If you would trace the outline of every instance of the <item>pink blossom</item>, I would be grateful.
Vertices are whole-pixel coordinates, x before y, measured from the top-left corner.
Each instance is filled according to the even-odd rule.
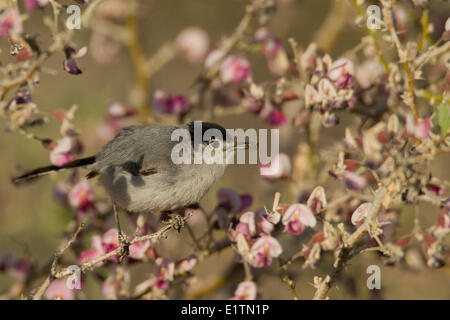
[[[337,60],[331,65],[328,73],[328,77],[333,80],[335,85],[340,89],[347,89],[352,87],[352,79],[354,72],[354,65],[350,60],[346,58],[341,59]]]
[[[78,261],[79,266],[85,262],[91,261],[95,259],[104,254],[105,254],[104,248],[102,242],[102,238],[98,235],[94,235],[91,239],[91,249],[89,250],[82,251]],[[102,262],[100,262],[95,265],[98,266],[102,265]]]
[[[83,216],[89,209],[96,210],[94,203],[94,195],[92,189],[86,180],[81,180],[72,188],[68,194],[68,201],[71,206],[76,209],[78,216]]]
[[[247,109],[255,113],[257,113],[261,111],[264,105],[264,102],[256,99],[252,97],[247,97],[243,99],[242,98],[241,104]]]
[[[182,95],[173,95],[163,90],[156,90],[154,94],[153,104],[153,108],[157,113],[164,114],[180,114],[186,112],[190,106],[188,100]]]
[[[325,103],[329,101],[331,101],[335,99],[337,95],[337,91],[335,87],[328,79],[324,78],[323,78],[319,81],[318,86],[319,103],[320,102]]]
[[[276,108],[273,108],[268,115],[266,119],[267,123],[268,123],[271,125],[279,125],[277,126],[283,125],[287,123],[287,118],[285,114],[280,110]]]
[[[281,153],[275,156],[270,165],[260,165],[260,175],[267,180],[272,181],[280,179],[285,179],[289,177],[291,170],[291,165],[289,157],[285,153]]]
[[[322,98],[318,91],[311,85],[309,84],[308,83],[305,87],[305,105],[306,107],[310,107],[321,102]]]
[[[119,295],[121,288],[121,283],[120,279],[117,278],[115,273],[113,272],[112,271],[106,280],[102,282],[101,287],[101,294],[107,299],[116,299]]]
[[[237,288],[234,293],[234,296],[230,299],[233,300],[254,300],[256,299],[257,287],[255,282],[251,281],[244,281],[239,283]]]
[[[197,264],[198,263],[198,259],[196,255],[194,254],[192,254],[187,257],[183,259],[180,260],[177,264],[178,270],[184,272],[182,273],[191,271]]]
[[[434,177],[428,182],[428,183],[426,186],[427,190],[428,190],[438,196],[441,196],[445,193],[446,189],[445,185],[440,181]]]
[[[102,242],[103,250],[107,253],[108,253],[115,250],[119,247],[119,236],[118,231],[116,228],[112,228],[105,233],[102,238]]]
[[[274,238],[268,235],[261,235],[251,247],[251,254],[253,258],[252,265],[255,267],[265,267],[270,266],[272,262],[272,258],[278,257],[282,252],[282,248],[277,239]]]
[[[104,254],[108,253],[117,249],[119,246],[118,230],[115,228],[113,228],[105,232],[103,236],[95,235],[91,238],[91,249],[89,250],[82,251],[79,260],[79,264],[83,264],[85,262],[93,260]],[[116,261],[118,260],[118,256],[116,255],[109,259]],[[101,266],[101,263],[97,264]]]
[[[5,37],[9,37],[11,32],[16,35],[22,33],[23,29],[22,23],[19,12],[16,8],[11,8],[13,9],[8,9],[3,12],[0,16],[0,36]]]
[[[264,56],[268,59],[268,63],[269,69],[272,73],[279,75],[283,74],[289,69],[290,63],[286,53],[282,46],[281,42],[266,28],[262,27],[257,30],[255,34],[255,41],[260,43],[262,52]]]
[[[284,49],[280,48],[277,52],[275,56],[271,58],[269,58],[268,63],[269,70],[273,73],[277,75],[282,75],[288,71],[290,66],[290,62],[288,57]]]
[[[32,12],[33,11],[37,8],[46,6],[48,4],[49,0],[25,0],[24,2],[25,8],[28,12]]]
[[[61,153],[51,153],[50,156],[50,161],[55,165],[61,167],[71,162],[76,159],[77,156],[76,155],[69,152],[63,152]]]
[[[240,217],[239,221],[240,221],[236,227],[235,239],[239,233],[243,234],[246,240],[249,240],[252,236],[256,234],[256,222],[255,213],[251,211],[245,213]]]
[[[352,224],[357,226],[363,223],[371,210],[373,205],[371,204],[373,203],[362,203],[362,204],[358,206],[358,207],[353,213],[351,217],[351,220]]]
[[[307,201],[307,205],[311,210],[314,213],[318,213],[323,210],[327,207],[327,200],[326,200],[324,188],[321,186],[317,186],[312,192]]]
[[[129,246],[129,256],[134,259],[139,260],[146,260],[149,256],[151,249],[151,242],[149,238],[148,240],[140,241],[134,243]]]
[[[74,291],[68,288],[66,284],[66,280],[64,279],[58,279],[53,281],[52,281],[45,293],[45,294],[48,299],[55,300],[73,300],[75,297]]]
[[[367,183],[366,179],[363,177],[355,173],[349,171],[345,171],[342,176],[347,188],[351,190],[361,190],[365,188]]]
[[[415,118],[410,114],[407,115],[406,124],[406,129],[409,134],[411,134],[418,139],[422,140],[427,139],[431,131],[431,121],[429,117],[424,118],[417,121],[413,119]]]
[[[302,204],[292,204],[283,215],[282,222],[285,227],[284,231],[290,233],[294,235],[298,235],[302,233],[305,227],[305,226],[314,227],[316,223],[316,219],[315,219],[314,215],[308,207]]]
[[[276,38],[275,37],[270,30],[266,27],[261,27],[255,31],[254,38],[255,42],[259,43],[263,45],[267,42],[275,42]],[[276,53],[276,52],[270,50],[268,51],[265,50],[264,46],[262,46],[262,50],[264,55],[273,57]],[[274,47],[275,46],[269,45],[270,46],[266,49],[270,49]]]
[[[72,137],[66,136],[61,139],[57,142],[56,147],[53,148],[50,153],[50,159],[51,163],[57,166],[63,166],[72,161],[76,159],[76,152],[78,148],[77,140]]]
[[[275,58],[280,52],[283,48],[281,42],[278,40],[274,38],[270,38],[262,42],[262,52],[266,57],[271,58]]]
[[[250,230],[250,227],[248,223],[240,222],[236,225],[236,226],[233,238],[236,240],[239,235],[242,234],[246,240],[249,240],[251,238],[252,234]]]
[[[450,229],[450,215],[444,210],[446,209],[441,209],[441,211],[438,217],[437,225],[445,229]]]
[[[268,217],[261,211],[257,211],[256,213],[257,221],[256,223],[257,229],[260,233],[269,234],[273,231],[274,226],[272,222],[271,222],[267,219]]]
[[[197,27],[188,27],[179,34],[176,40],[176,44],[177,48],[189,61],[194,63],[198,63],[204,60],[207,55],[209,47],[209,39],[208,35],[204,30]]]
[[[39,4],[38,0],[25,0],[24,3],[25,7],[28,12],[31,12],[39,6]]]
[[[260,233],[269,234],[273,231],[273,225],[266,219],[261,211],[254,212],[250,211],[245,213],[240,217],[239,222],[236,226],[234,231],[233,238],[236,240],[241,233],[247,241],[248,240],[257,234],[262,234]]]
[[[132,107],[126,106],[116,101],[113,101],[108,104],[108,116],[112,118],[121,118],[134,115],[138,113],[136,109]]]
[[[31,269],[31,265],[28,261],[24,260],[20,260],[15,262],[14,262],[12,266],[8,269],[8,273],[14,278],[18,281],[22,283],[26,280]]]
[[[173,280],[174,272],[174,267],[175,267],[174,263],[164,259],[160,257],[156,259],[154,266],[154,274],[155,274],[157,278],[154,285],[158,288],[167,291],[169,288],[169,282]]]
[[[234,83],[238,84],[247,81],[252,75],[251,69],[249,64],[247,60],[241,57],[237,56],[229,56],[222,64],[220,68],[220,77],[224,83]]]

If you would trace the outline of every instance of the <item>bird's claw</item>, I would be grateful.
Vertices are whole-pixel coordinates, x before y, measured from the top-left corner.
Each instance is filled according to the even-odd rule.
[[[178,232],[180,232],[182,228],[183,228],[185,224],[185,221],[182,215],[174,213],[176,214],[172,214],[170,218],[170,223],[173,224],[173,228]]]
[[[123,233],[119,233],[119,246],[120,250],[119,257],[119,262],[122,262],[124,258],[128,256],[129,254],[129,248],[130,244],[127,240],[127,238],[125,234]]]

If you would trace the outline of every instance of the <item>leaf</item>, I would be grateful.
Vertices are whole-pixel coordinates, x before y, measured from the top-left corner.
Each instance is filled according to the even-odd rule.
[[[438,122],[441,130],[441,134],[444,138],[448,132],[450,128],[450,121],[449,106],[446,104],[441,104],[438,108],[437,112],[438,114]]]

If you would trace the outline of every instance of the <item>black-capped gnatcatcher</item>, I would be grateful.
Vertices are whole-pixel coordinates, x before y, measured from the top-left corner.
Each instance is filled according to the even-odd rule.
[[[85,167],[90,170],[86,177],[91,178],[98,177],[99,181],[116,205],[129,212],[154,212],[171,211],[187,207],[198,203],[215,181],[222,176],[227,165],[226,157],[234,154],[235,149],[248,148],[247,142],[236,146],[233,139],[228,136],[224,128],[216,124],[196,121],[187,125],[173,126],[131,126],[120,131],[115,138],[104,146],[102,151],[95,156],[79,159],[60,167],[53,165],[36,169],[13,179],[12,183],[16,184],[54,172],[64,170],[81,167]],[[190,138],[188,143],[191,150],[207,151],[214,155],[215,150],[220,152],[224,159],[213,163],[207,163],[203,161],[199,164],[194,161],[195,152],[191,152],[187,163],[175,163],[173,156],[174,147],[181,142],[173,139],[173,134],[176,129],[184,130]],[[197,140],[195,132],[196,128],[201,128],[201,138]],[[210,134],[215,131],[219,134]]]

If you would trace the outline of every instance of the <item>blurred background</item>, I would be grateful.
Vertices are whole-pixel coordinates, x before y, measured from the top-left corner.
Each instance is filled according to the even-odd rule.
[[[47,263],[57,248],[62,232],[75,213],[53,201],[53,190],[56,179],[60,180],[68,173],[63,173],[42,179],[24,187],[16,188],[10,184],[10,178],[19,168],[28,169],[49,164],[48,153],[36,140],[26,139],[16,132],[7,132],[4,122],[0,122],[0,178],[0,256],[9,251],[18,256],[27,256],[42,264]],[[68,110],[74,103],[79,107],[73,122],[80,133],[84,148],[82,156],[89,156],[99,151],[105,141],[98,133],[98,125],[106,118],[108,102],[115,101],[126,103],[134,82],[133,70],[127,51],[122,49],[116,60],[110,64],[98,64],[89,52],[90,31],[82,29],[76,32],[74,42],[80,47],[88,45],[88,54],[77,61],[84,74],[75,77],[62,71],[63,53],[56,54],[49,59],[41,73],[40,84],[32,98],[42,111],[61,109]],[[414,269],[403,262],[392,268],[383,265],[377,253],[369,252],[356,257],[342,274],[337,285],[329,294],[331,299],[450,299],[450,268],[428,269],[423,261]],[[145,53],[156,52],[165,42],[174,40],[183,29],[192,26],[200,27],[208,33],[212,47],[217,46],[222,38],[231,33],[242,17],[247,2],[240,0],[148,0],[143,4],[139,14],[140,35]],[[317,37],[317,32],[336,2],[324,0],[279,0],[278,9],[269,25],[271,31],[288,47],[287,39],[293,37],[303,49]],[[208,193],[201,203],[207,212],[214,209],[217,189],[226,188],[253,195],[253,209],[272,205],[274,191],[281,191],[283,203],[295,202],[299,196],[291,193],[289,182],[269,183],[261,179],[256,165],[229,166],[225,175]],[[199,298],[222,299],[230,297],[237,284],[243,277],[243,271],[231,272],[235,256],[230,248],[209,258],[195,269],[196,279],[190,284],[186,295],[178,297],[175,290],[173,298]],[[190,95],[193,91],[194,81],[202,69],[202,65],[189,63],[182,56],[177,56],[152,77],[148,89],[152,98],[154,90],[164,89],[174,93]],[[332,44],[327,44],[330,55],[335,59],[358,43],[365,30],[354,25],[355,16],[352,6],[347,6],[349,11],[339,29],[339,35]],[[334,259],[328,252],[316,270],[302,269],[300,260],[289,266],[289,271],[297,275],[297,292],[300,299],[309,299],[314,295],[313,277],[327,273]],[[258,280],[261,299],[292,299],[287,286],[281,282],[279,274],[266,270]],[[161,252],[175,259],[186,256],[193,245],[184,230],[179,234],[173,234],[159,245]],[[228,128],[270,128],[264,121],[249,113],[238,116],[223,116],[213,120]],[[278,79],[269,71],[263,56],[249,53],[245,57],[250,61],[255,81],[268,81]],[[293,133],[288,125],[281,129],[281,151],[294,157],[299,142],[305,140],[304,133]],[[320,142],[321,151],[329,148],[344,135],[345,124],[350,122],[352,116],[342,117],[342,125],[329,129],[323,129]],[[372,292],[366,288],[366,268],[373,263],[381,266],[382,290]],[[25,22],[25,29],[34,31],[42,44],[50,41],[38,13]],[[450,181],[449,154],[437,158],[433,170],[435,175]],[[32,129],[40,137],[57,137],[60,125],[55,121],[49,121],[45,126]],[[450,5],[442,1],[433,1],[430,15],[432,19],[442,19],[442,12],[450,13]],[[148,263],[132,267],[132,283],[138,283],[152,270]],[[434,223],[438,211],[424,206],[420,208],[420,220],[426,226]],[[101,298],[98,285],[93,281],[88,281],[79,297]],[[413,208],[406,208],[402,213],[400,234],[412,228]],[[282,236],[280,242],[297,246],[310,237],[312,233],[306,232],[299,237]],[[12,282],[8,274],[0,273],[0,294],[8,289]],[[7,40],[1,39],[2,61],[10,62]],[[97,198],[106,198],[104,192],[93,182]],[[196,232],[202,233],[202,223],[196,226]],[[139,123],[139,117],[134,117],[129,123]]]

